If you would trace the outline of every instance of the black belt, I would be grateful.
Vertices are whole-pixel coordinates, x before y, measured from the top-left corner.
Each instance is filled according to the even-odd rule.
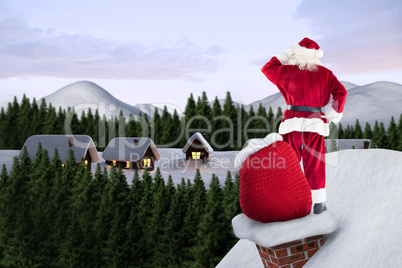
[[[298,106],[288,105],[287,109],[290,110],[294,111],[307,112],[322,112],[322,108],[320,107],[312,107],[302,106]]]

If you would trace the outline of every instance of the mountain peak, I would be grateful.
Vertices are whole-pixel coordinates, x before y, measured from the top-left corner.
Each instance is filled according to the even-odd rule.
[[[140,110],[132,106],[117,99],[106,90],[93,82],[84,80],[72,83],[59,89],[55,92],[43,98],[48,102],[46,103],[52,103],[52,107],[61,107],[66,110],[69,107],[74,107],[78,115],[79,115],[83,109],[86,112],[89,108],[93,111],[97,109],[99,112],[100,116],[104,115],[108,118],[110,116],[119,116],[120,110],[123,111],[124,116],[128,118],[131,113],[135,116],[139,115]]]

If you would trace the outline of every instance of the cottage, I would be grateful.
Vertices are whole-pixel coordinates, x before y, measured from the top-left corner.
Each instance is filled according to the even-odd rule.
[[[28,138],[25,142],[23,146],[26,147],[28,153],[32,161],[35,157],[39,142],[41,144],[42,148],[47,150],[50,159],[54,157],[55,149],[57,149],[61,162],[65,164],[67,160],[69,150],[73,151],[76,161],[77,165],[85,164],[91,171],[91,164],[99,161],[97,151],[93,141],[91,137],[86,135],[35,135]],[[17,157],[21,158],[22,150]],[[81,163],[81,159],[83,159],[83,163]]]
[[[370,139],[334,139],[337,150],[338,151],[350,149],[369,149],[370,145]],[[328,151],[331,147],[331,142],[334,142],[330,139],[326,139],[325,141],[325,145]]]
[[[201,133],[197,132],[191,136],[182,150],[182,151],[186,156],[186,160],[193,159],[195,160],[200,159],[205,163],[208,161],[210,154],[214,153],[213,152],[213,149],[209,144]]]
[[[119,165],[123,168],[143,169],[154,170],[155,166],[155,161],[160,160],[160,155],[154,143],[151,139],[143,137],[119,137],[111,140],[107,146],[102,154],[102,156],[107,164],[112,165],[118,166]]]

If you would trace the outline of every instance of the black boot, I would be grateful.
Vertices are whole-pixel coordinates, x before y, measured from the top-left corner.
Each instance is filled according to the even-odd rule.
[[[320,214],[322,212],[327,210],[327,208],[325,204],[323,203],[317,203],[315,204],[314,205],[314,214]]]

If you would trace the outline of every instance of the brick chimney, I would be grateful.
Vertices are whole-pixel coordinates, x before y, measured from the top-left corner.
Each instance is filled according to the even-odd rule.
[[[271,268],[296,268],[303,267],[312,256],[321,248],[324,243],[323,235],[319,235],[315,236],[297,240],[275,246],[271,247],[264,247],[256,244],[259,253],[264,267]]]
[[[332,214],[328,211],[320,214],[311,214],[305,217],[283,222],[263,223],[252,220],[245,215],[241,214],[232,219],[232,223],[235,235],[241,239],[246,239],[254,243],[265,268],[296,268],[303,267],[309,260],[324,244],[324,235],[332,233],[336,230],[336,223]]]

